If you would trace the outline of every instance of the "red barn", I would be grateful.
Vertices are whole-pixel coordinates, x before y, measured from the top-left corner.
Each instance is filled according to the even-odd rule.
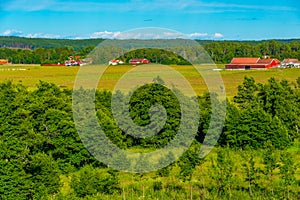
[[[7,64],[8,64],[8,60],[6,59],[0,59],[0,65]]]
[[[134,65],[141,64],[149,64],[150,62],[150,61],[144,58],[132,58],[134,59],[130,59],[129,62],[129,63]]]
[[[231,63],[226,65],[226,69],[230,69],[232,70],[237,69],[242,70],[259,69],[265,69],[272,68],[280,66],[280,62],[281,63],[278,59],[269,59],[251,58],[233,58],[231,62]]]

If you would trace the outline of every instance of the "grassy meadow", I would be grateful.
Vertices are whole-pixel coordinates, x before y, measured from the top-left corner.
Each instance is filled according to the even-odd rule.
[[[22,82],[23,85],[33,89],[40,80],[53,83],[64,88],[73,88],[77,73],[78,73],[79,67],[47,67],[36,65],[4,65],[0,67],[0,82],[10,80],[15,83]],[[285,79],[289,81],[295,81],[300,75],[300,69],[267,69],[269,70],[229,71],[220,71],[225,87],[226,93],[229,98],[235,95],[237,91],[237,86],[241,84],[245,76],[253,77],[258,83],[266,83],[269,78],[274,77],[279,80]],[[130,65],[126,65],[122,66],[111,66],[107,68],[99,83],[98,88],[112,90],[120,78],[125,74],[134,68]],[[189,82],[197,94],[201,94],[207,90],[205,82],[193,66],[169,66],[184,76]],[[160,66],[153,64],[153,65],[146,66],[158,72],[160,72]],[[224,65],[217,65],[217,68],[224,68]],[[131,85],[130,81],[126,84]],[[144,67],[145,66],[137,66],[139,67]]]
[[[93,167],[91,163],[77,169],[65,164],[66,172],[55,172],[59,177],[58,194],[48,195],[46,199],[73,199],[77,200],[84,199],[122,199],[126,200],[145,199],[173,199],[245,199],[299,199],[300,195],[300,143],[297,139],[293,145],[288,148],[288,152],[294,160],[295,169],[293,182],[284,185],[286,180],[281,171],[283,165],[280,160],[285,150],[274,150],[277,162],[273,172],[267,173],[268,165],[264,163],[265,149],[251,150],[237,150],[218,147],[214,148],[210,154],[201,161],[190,174],[190,179],[180,172],[181,166],[177,163],[158,171],[142,174],[136,174],[124,172],[117,172],[104,167]],[[40,80],[56,84],[63,88],[73,88],[80,67],[44,67],[37,65],[2,65],[0,69],[0,82],[11,80],[14,84],[19,82],[33,90]],[[228,98],[233,97],[237,91],[237,86],[241,84],[245,76],[253,77],[258,83],[265,83],[272,77],[281,80],[295,81],[300,75],[300,69],[272,69],[268,70],[232,71],[222,71],[216,72],[211,69],[211,73],[220,73],[223,80]],[[68,134],[72,132],[67,129],[71,123],[64,119],[71,119],[71,113],[54,107],[45,111],[39,107],[44,107],[37,97],[36,103],[26,107],[34,110],[46,119],[54,119],[53,122],[49,120],[45,122],[37,120],[40,124],[50,123],[54,133],[61,131],[56,127],[66,127],[66,134],[62,136],[62,140],[54,135],[49,134],[48,138],[41,134],[41,141],[46,140],[45,144],[54,144],[58,146],[65,143],[71,149],[70,144],[75,143]],[[132,70],[133,66],[126,65],[122,66],[112,66],[107,68],[98,85],[99,89],[107,89],[112,90],[123,75]],[[201,94],[207,90],[204,80],[192,66],[170,66],[185,77],[197,93]],[[110,188],[104,188],[105,192],[93,190],[103,183],[96,179],[103,177],[118,177],[112,180],[103,179],[105,184],[118,187],[115,192],[109,193]],[[13,113],[19,111],[19,115],[13,115],[12,120],[20,119],[25,121],[24,116],[28,115],[21,106],[20,109],[14,109]],[[163,72],[163,68],[158,65],[150,65],[146,66],[138,66],[137,68],[148,67],[157,72]],[[150,150],[138,147],[129,150],[136,152],[146,152]],[[74,162],[80,160],[80,154],[70,154]],[[14,124],[5,123],[9,132]],[[218,161],[220,153],[224,153],[224,160]],[[90,76],[96,72],[92,68],[86,76]],[[177,79],[171,74],[167,74],[172,81]],[[125,83],[134,86],[134,81]],[[64,102],[61,96],[57,102]],[[28,117],[28,123],[35,120]],[[25,123],[17,129],[24,129]],[[251,156],[253,156],[253,166],[251,166]],[[217,68],[225,68],[222,64]],[[34,129],[29,124],[29,130]],[[139,73],[140,79],[144,74]],[[36,142],[34,138],[28,140]],[[47,167],[52,165],[47,162]],[[9,178],[3,180],[14,180]],[[66,150],[62,148],[58,151]],[[82,184],[77,187],[77,183]],[[6,162],[2,165],[7,166]],[[286,169],[291,171],[294,169]]]
[[[233,169],[231,183],[232,192],[229,188],[228,194],[229,193],[228,197],[221,197],[216,195],[216,190],[211,188],[218,188],[218,181],[213,178],[217,172],[213,168],[214,162],[216,162],[217,156],[217,151],[223,150],[219,148],[215,148],[203,161],[203,163],[195,168],[193,175],[190,181],[184,181],[180,175],[180,167],[176,165],[170,168],[170,175],[164,176],[159,175],[157,171],[144,174],[138,174],[122,172],[118,172],[117,175],[120,179],[121,192],[117,194],[97,194],[89,199],[126,199],[130,200],[141,199],[168,199],[210,199],[214,200],[221,199],[265,199],[277,199],[268,196],[271,191],[261,192],[260,195],[251,197],[247,193],[247,179],[245,174],[243,165],[248,162],[246,155],[251,154],[251,151],[229,150],[228,154],[231,161],[231,168]],[[72,180],[71,176],[64,176],[61,177],[61,187],[60,191],[63,196],[72,196],[74,192],[70,185]],[[272,186],[275,193],[281,191],[280,172],[278,168],[274,172],[273,182]],[[262,164],[263,150],[256,150],[254,158],[256,169],[264,169],[264,165]],[[270,187],[268,178],[264,177],[258,176],[256,182],[261,188]],[[292,152],[293,158],[299,166],[299,150],[296,152]],[[295,174],[298,181],[300,177],[300,169],[298,168]],[[107,173],[108,169],[95,169],[100,173]],[[300,193],[300,189],[295,186],[294,191],[299,194]],[[240,188],[245,188],[245,191],[234,190],[235,187]],[[254,191],[259,191],[259,188],[255,188]],[[280,150],[275,152],[279,154]]]

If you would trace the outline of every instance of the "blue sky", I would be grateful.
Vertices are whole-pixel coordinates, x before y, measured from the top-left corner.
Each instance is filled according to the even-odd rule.
[[[217,0],[121,0],[114,1],[102,0],[83,1],[85,0],[0,0],[0,35],[9,35],[29,37],[66,38],[93,38],[97,37],[110,38],[115,36],[122,32],[137,28],[152,27],[158,27],[170,29],[183,33],[185,37],[199,39],[224,39],[229,40],[233,39],[246,40],[300,38],[300,1],[296,0],[225,0],[221,1]]]

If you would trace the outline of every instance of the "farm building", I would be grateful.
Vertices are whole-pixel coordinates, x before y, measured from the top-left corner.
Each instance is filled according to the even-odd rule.
[[[0,59],[0,65],[7,64],[8,64],[8,60],[6,59]]]
[[[298,68],[300,68],[300,61],[297,59],[292,59],[288,58],[290,59],[284,59],[282,63],[281,61],[281,66],[279,67],[286,68],[295,68],[293,67]]]
[[[120,60],[111,60],[110,62],[109,60],[109,65],[115,65],[113,66],[120,64],[124,64],[124,62]]]
[[[266,69],[270,68],[279,67],[280,65],[280,61],[277,59],[269,59],[251,58],[233,58],[231,62],[231,63],[226,65],[226,69],[235,70],[241,70],[260,69]]]
[[[129,62],[129,63],[134,65],[141,64],[149,64],[150,62],[150,61],[144,58],[132,58],[134,59],[130,59]]]

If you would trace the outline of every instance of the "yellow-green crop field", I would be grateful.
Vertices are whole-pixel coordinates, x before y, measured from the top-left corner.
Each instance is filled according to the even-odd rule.
[[[73,88],[79,68],[80,67],[49,67],[34,65],[2,65],[0,68],[0,82],[10,80],[14,83],[22,82],[23,85],[33,89],[40,80],[53,83],[65,88]],[[235,95],[237,91],[237,86],[242,83],[244,76],[249,76],[254,77],[255,81],[260,83],[264,83],[272,77],[274,77],[279,80],[285,79],[294,83],[299,76],[300,78],[300,69],[269,69],[267,70],[231,71],[220,71],[214,73],[220,73],[225,86],[226,92],[228,97],[231,97]],[[100,81],[98,87],[100,89],[107,89],[112,90],[120,78],[135,67],[128,65],[124,65],[122,66],[111,66],[107,68]],[[169,66],[184,76],[189,82],[197,94],[201,94],[207,90],[206,84],[201,76],[195,69],[193,66]],[[146,67],[150,67],[159,72],[161,66],[153,64]],[[222,68],[222,66],[218,64],[217,68]],[[136,66],[139,67],[143,67],[146,65]]]

